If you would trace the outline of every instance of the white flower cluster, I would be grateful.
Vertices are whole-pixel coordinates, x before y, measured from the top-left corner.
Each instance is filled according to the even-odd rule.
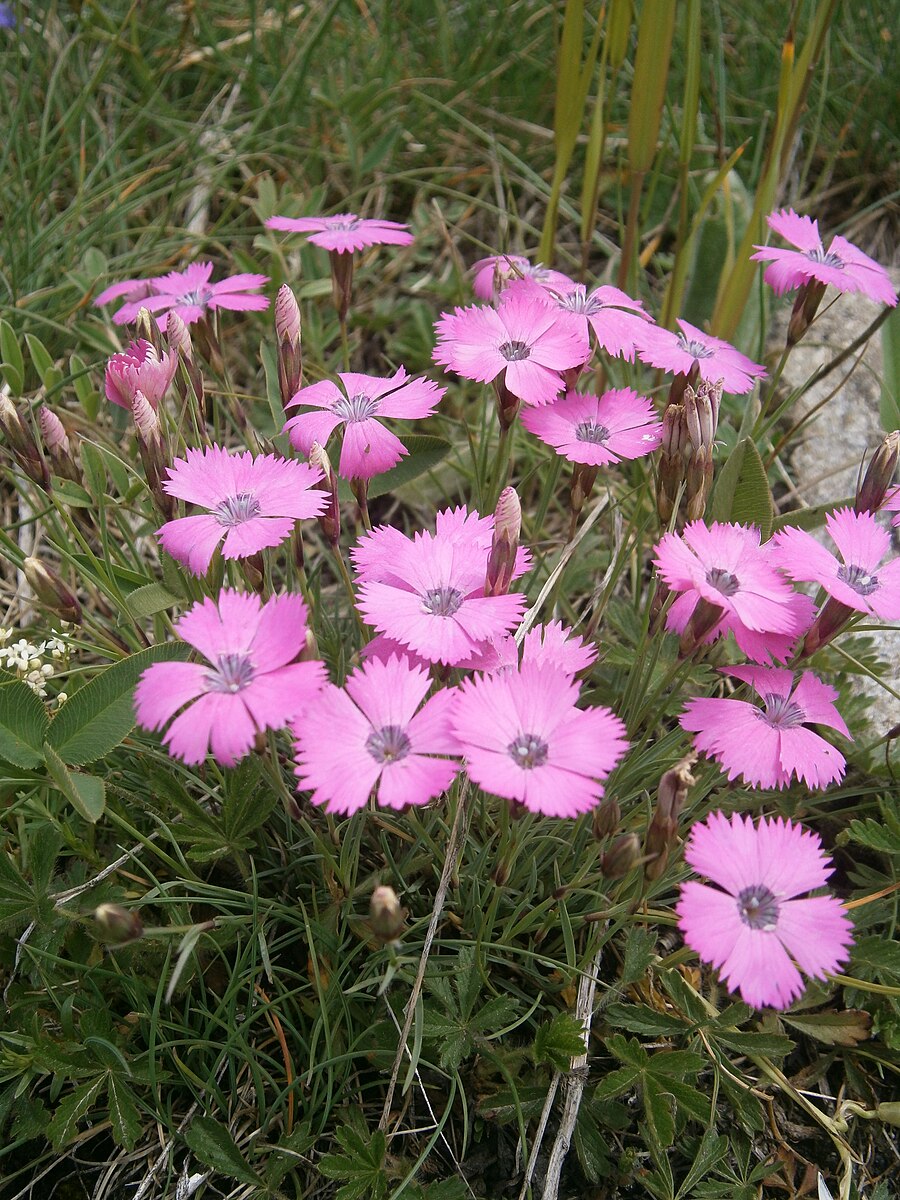
[[[9,642],[17,630],[0,627],[0,666],[26,682],[39,697],[47,698],[46,684],[58,671],[67,669],[68,649],[65,643],[58,635],[59,631],[53,629],[51,638],[36,644],[21,638],[14,642]],[[67,699],[66,692],[59,692],[53,702],[57,707]]]

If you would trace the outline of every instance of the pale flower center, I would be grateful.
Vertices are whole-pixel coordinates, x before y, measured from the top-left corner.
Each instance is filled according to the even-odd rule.
[[[498,349],[502,356],[511,362],[521,361],[528,358],[531,352],[530,348],[526,342],[519,340],[511,340],[500,345]]]
[[[507,748],[508,754],[518,766],[525,770],[531,770],[544,764],[548,756],[548,745],[545,741],[533,734],[521,733]]]
[[[786,697],[774,694],[768,694],[764,696],[765,711],[757,710],[760,717],[768,723],[771,727],[779,729],[791,729],[802,725],[806,719],[806,714],[802,706]]]
[[[724,597],[730,597],[736,594],[740,588],[740,583],[736,576],[721,568],[712,568],[707,572],[706,582]]]
[[[447,617],[454,615],[462,605],[463,595],[458,589],[448,586],[444,586],[427,590],[422,596],[423,611],[429,615]]]
[[[839,270],[843,270],[845,265],[838,255],[831,251],[827,251],[820,245],[804,253],[813,262],[831,267]]]
[[[178,302],[183,305],[193,305],[199,307],[204,308],[213,294],[212,289],[207,286],[201,286],[194,290],[183,293]]]
[[[845,564],[840,566],[837,572],[837,578],[861,596],[868,596],[880,587],[877,574],[870,574],[860,566],[849,564]]]
[[[403,729],[397,726],[386,726],[372,732],[368,737],[365,744],[367,750],[376,762],[380,764],[388,764],[405,758],[411,752],[411,742]]]
[[[222,527],[233,528],[259,516],[261,512],[261,505],[252,492],[242,492],[229,497],[211,510]]]
[[[771,931],[776,928],[779,915],[779,904],[774,894],[767,888],[761,885],[746,887],[737,895],[737,907],[741,921],[751,929]]]
[[[351,220],[329,220],[328,225],[328,231],[348,231],[357,228],[360,224],[360,219],[356,218]]]
[[[575,439],[580,442],[603,445],[611,437],[611,431],[606,427],[596,423],[591,419],[578,424],[575,428]]]
[[[696,340],[688,340],[683,333],[678,336],[681,348],[686,353],[692,357],[698,359],[703,359],[713,357],[715,350]]]
[[[210,691],[221,693],[236,693],[247,687],[252,682],[255,672],[255,668],[249,656],[243,653],[220,654],[216,661],[216,668],[207,672],[204,678],[206,685]]]
[[[348,422],[360,422],[368,419],[378,412],[379,400],[363,394],[358,394],[349,398],[341,397],[335,401],[332,407],[333,413]]]

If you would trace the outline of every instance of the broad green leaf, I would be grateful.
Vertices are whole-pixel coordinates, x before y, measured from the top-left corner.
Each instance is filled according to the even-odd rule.
[[[48,719],[44,705],[25,681],[16,680],[0,683],[0,758],[20,767],[33,768],[43,761],[42,745],[47,735]]]
[[[677,1194],[679,1200],[690,1193],[694,1186],[716,1166],[729,1151],[729,1142],[726,1136],[716,1134],[715,1129],[706,1129],[699,1148],[693,1158],[691,1166]]]
[[[180,603],[181,597],[174,594],[161,583],[154,582],[136,589],[127,595],[126,604],[129,611],[135,618],[141,619],[169,609]]]
[[[45,742],[43,749],[45,762],[49,773],[56,786],[85,820],[95,824],[105,810],[105,786],[102,780],[94,776],[69,771],[66,765],[56,753],[51,745]]]
[[[607,1021],[612,1027],[625,1029],[632,1032],[652,1037],[685,1033],[688,1027],[681,1018],[654,1009],[645,1005],[612,1004],[607,1007],[604,1014]]]
[[[36,335],[25,333],[25,340],[34,366],[46,390],[51,391],[62,382],[63,374],[59,368],[55,367],[51,356],[44,345]]]
[[[22,394],[24,387],[24,359],[15,334],[11,326],[4,320],[0,318],[0,371],[7,383],[13,396],[17,397]]]
[[[186,1144],[201,1162],[224,1175],[247,1184],[259,1185],[260,1178],[251,1167],[229,1131],[219,1122],[209,1117],[199,1116],[194,1118],[184,1136]]]
[[[130,733],[135,723],[133,693],[141,675],[147,667],[156,662],[184,661],[190,653],[190,647],[185,642],[175,641],[149,647],[102,670],[87,684],[72,695],[50,724],[47,739],[63,761],[71,765],[81,765],[105,756]]]
[[[760,529],[763,542],[771,536],[773,521],[773,504],[764,465],[754,442],[748,437],[739,441],[719,474],[713,496],[711,519],[715,521],[757,525]]]
[[[654,956],[657,938],[654,931],[640,928],[635,926],[629,930],[625,945],[622,974],[618,984],[622,987],[636,982],[644,976]]]
[[[882,341],[883,361],[882,387],[880,409],[882,428],[887,433],[900,428],[900,307],[894,309],[882,327],[881,337]]]
[[[776,1034],[757,1032],[727,1031],[715,1030],[715,1039],[721,1045],[739,1054],[765,1055],[774,1058],[783,1058],[793,1051],[794,1045],[790,1038]]]
[[[108,1079],[107,1100],[109,1115],[114,1138],[118,1144],[129,1150],[133,1149],[141,1134],[142,1127],[137,1108],[130,1089],[118,1075],[110,1072]]]
[[[887,854],[900,855],[900,821],[888,809],[880,821],[873,818],[850,821],[845,833],[856,843]]]
[[[807,1014],[783,1014],[781,1018],[785,1024],[827,1045],[854,1046],[871,1037],[871,1016],[862,1010],[851,1009],[840,1012],[832,1011]]]
[[[62,499],[68,507],[95,508],[95,501],[85,488],[71,480],[60,479],[54,481],[54,493],[57,499]]]
[[[807,531],[824,526],[827,514],[839,508],[853,505],[853,497],[847,497],[841,500],[828,502],[830,503],[795,510],[777,515],[773,523],[773,531],[778,531],[784,528],[791,527],[799,528]]]
[[[0,849],[0,926],[19,920],[24,924],[34,907],[35,899],[33,890],[19,872],[15,864],[6,852]]]
[[[368,494],[369,500],[392,492],[437,466],[450,451],[450,443],[444,439],[430,435],[411,434],[400,439],[409,452],[396,466],[372,479]],[[354,498],[347,482],[342,480],[339,485],[339,493],[341,500],[348,502]]]
[[[82,1084],[59,1103],[47,1131],[47,1135],[56,1150],[60,1151],[72,1140],[77,1131],[77,1124],[93,1107],[104,1086],[106,1076],[100,1075],[94,1079]]]
[[[548,1063],[559,1071],[565,1071],[569,1069],[572,1058],[584,1054],[585,1050],[583,1025],[568,1013],[560,1012],[537,1030],[532,1053],[535,1063]]]

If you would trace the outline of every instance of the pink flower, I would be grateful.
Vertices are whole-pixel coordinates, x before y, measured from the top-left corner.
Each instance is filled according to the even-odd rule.
[[[470,778],[491,793],[523,803],[529,810],[552,816],[573,817],[594,807],[604,795],[603,782],[627,750],[624,724],[607,708],[576,709],[579,687],[566,672],[550,665],[530,662],[514,670],[464,680],[452,719],[454,731],[463,749]]]
[[[702,379],[714,384],[721,379],[724,392],[735,394],[747,393],[752,389],[755,379],[765,377],[766,373],[763,367],[753,362],[725,341],[705,333],[680,318],[678,324],[683,332],[679,334],[648,323],[636,335],[637,352],[642,361],[660,369],[689,376],[696,371]]]
[[[883,505],[884,510],[895,514],[892,518],[892,525],[896,526],[900,524],[900,486],[889,493]]]
[[[757,245],[753,260],[770,262],[764,273],[765,282],[779,295],[814,281],[824,285],[830,285],[840,292],[860,292],[875,301],[896,307],[898,299],[886,270],[844,238],[835,236],[826,252],[820,237],[817,222],[790,209],[783,209],[767,216],[768,226],[798,249],[793,250]]]
[[[730,782],[741,775],[749,786],[784,789],[795,776],[805,781],[810,788],[822,788],[842,778],[846,762],[840,752],[807,726],[812,723],[825,725],[850,738],[848,729],[833,703],[838,693],[811,672],[801,672],[795,688],[793,672],[787,669],[743,666],[722,669],[749,684],[763,700],[763,707],[737,699],[689,699],[679,722],[684,729],[695,733],[694,746],[721,764]]]
[[[473,276],[473,290],[477,298],[490,302],[494,301],[504,290],[508,283],[524,278],[565,292],[575,286],[568,276],[537,263],[532,264],[528,259],[517,255],[494,255],[478,260],[470,269]]]
[[[342,388],[327,380],[300,389],[288,403],[287,407],[310,406],[312,410],[292,417],[283,427],[295,448],[308,455],[314,441],[324,446],[335,429],[344,424],[344,433],[338,473],[346,479],[369,479],[393,467],[409,452],[401,441],[382,424],[380,418],[420,419],[432,415],[446,390],[425,379],[411,379],[402,367],[390,379],[382,379],[362,374],[338,373]]]
[[[589,666],[597,657],[596,646],[587,643],[558,620],[547,625],[537,625],[526,634],[522,644],[521,662],[539,665],[549,665],[572,677]],[[481,672],[488,674],[509,670],[518,671],[520,660],[519,648],[513,636],[507,635],[486,643],[474,654],[457,665],[457,669]]]
[[[245,294],[267,283],[269,277],[258,274],[237,274],[214,283],[209,282],[213,268],[210,262],[193,263],[181,272],[173,272],[151,279],[152,291],[146,298],[127,303],[114,314],[113,319],[116,324],[123,324],[133,321],[142,306],[158,315],[157,322],[161,329],[166,329],[166,314],[172,310],[188,325],[201,320],[210,311],[220,308],[242,311],[261,311],[268,307],[269,301],[265,296]]]
[[[141,339],[129,344],[125,351],[113,355],[108,361],[105,374],[105,395],[111,402],[130,411],[136,393],[140,391],[155,410],[173,381],[178,363],[177,352],[169,351],[161,358],[154,347],[148,341]]]
[[[108,287],[95,297],[93,301],[94,306],[104,306],[114,300],[124,297],[129,304],[141,301],[146,297],[150,295],[153,289],[151,280],[132,279],[119,282]]]
[[[292,218],[277,216],[265,220],[266,227],[277,230],[310,234],[309,241],[332,252],[341,253],[350,253],[372,246],[384,244],[409,245],[414,241],[407,225],[385,220],[363,219],[352,213],[344,213],[326,217]]]
[[[566,279],[566,287],[560,288],[555,283],[532,276],[545,292],[549,300],[562,311],[576,315],[581,319],[586,335],[588,325],[592,329],[599,344],[610,355],[623,357],[629,361],[633,361],[636,345],[646,326],[653,323],[652,318],[645,311],[641,302],[633,299],[616,287],[604,284],[588,292],[585,286]],[[514,282],[510,286],[510,290],[533,286]]]
[[[465,377],[487,383],[502,375],[508,393],[529,404],[547,404],[565,387],[560,372],[584,365],[590,354],[589,344],[577,318],[559,311],[529,290],[503,297],[498,308],[479,306],[455,309],[452,314],[444,313],[436,324],[438,342],[433,356],[436,361]]]
[[[601,396],[570,391],[564,397],[543,406],[524,410],[520,417],[524,427],[570,461],[595,466],[604,466],[626,459],[638,458],[658,448],[661,443],[662,426],[651,401],[629,388],[608,390]]]
[[[310,705],[326,678],[322,662],[294,662],[306,643],[307,613],[303,600],[295,595],[272,597],[264,606],[258,596],[224,589],[216,601],[209,598],[195,604],[174,626],[178,636],[193,645],[209,662],[205,664],[183,662],[155,663],[143,672],[135,693],[137,720],[146,729],[160,729],[187,703],[196,700],[176,718],[163,739],[171,754],[190,764],[200,764],[210,750],[218,762],[231,767],[249,751],[258,732],[268,729],[281,729]]]
[[[838,602],[850,608],[888,620],[900,620],[900,559],[895,558],[881,565],[890,548],[890,533],[879,526],[873,514],[844,508],[826,516],[826,527],[840,554],[840,560],[805,531],[791,527],[778,531],[773,540],[777,546],[775,561],[792,579],[817,582]]]
[[[484,587],[490,540],[485,548],[482,530],[485,520],[463,510],[442,514],[436,534],[420,533],[412,540],[397,532],[381,528],[362,540],[354,554],[361,582],[358,606],[366,621],[382,634],[429,661],[458,665],[480,649],[483,643],[507,633],[519,621],[525,605],[525,596],[515,593],[486,597]]]
[[[853,936],[845,907],[832,895],[796,898],[823,885],[833,872],[818,835],[782,819],[761,819],[756,827],[749,818],[713,813],[703,823],[692,826],[684,858],[695,871],[710,878],[715,888],[692,880],[683,884],[676,911],[686,944],[719,971],[729,990],[739,989],[742,999],[753,1007],[786,1008],[802,994],[804,985],[797,967],[819,980],[845,963]]]
[[[326,493],[310,488],[323,476],[312,466],[269,455],[254,457],[248,452],[232,454],[222,447],[213,446],[200,450],[188,448],[185,459],[175,459],[162,488],[167,494],[200,506],[208,511],[167,522],[156,532],[164,549],[196,575],[205,575],[219,542],[225,558],[242,558],[280,544],[293,532],[295,521],[319,515],[327,503]]]
[[[683,534],[666,533],[656,548],[656,566],[670,590],[682,593],[668,609],[666,629],[682,635],[701,600],[722,609],[722,615],[701,639],[707,643],[732,631],[741,650],[754,661],[770,664],[773,656],[782,661],[790,657],[792,646],[812,621],[814,606],[809,598],[794,591],[775,567],[770,543],[762,547],[758,527],[719,523],[708,526],[699,519],[686,525]]]
[[[458,772],[460,763],[444,756],[460,752],[450,728],[450,716],[455,699],[454,689],[443,689],[422,704],[431,684],[429,672],[403,658],[391,657],[386,661],[371,659],[347,678],[344,689],[329,684],[295,727],[299,790],[312,790],[311,802],[335,813],[348,814],[363,808],[377,784],[379,805],[399,809],[411,804],[424,805],[447,790]]]

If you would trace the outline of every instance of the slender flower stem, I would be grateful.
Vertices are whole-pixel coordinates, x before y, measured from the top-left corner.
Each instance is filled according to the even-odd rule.
[[[514,433],[516,421],[505,428],[501,428],[491,475],[491,482],[486,492],[486,511],[493,511],[500,493],[506,485],[508,479]]]
[[[339,320],[342,350],[342,358],[343,370],[348,373],[350,370],[350,349],[347,324],[346,316],[340,316]]]

